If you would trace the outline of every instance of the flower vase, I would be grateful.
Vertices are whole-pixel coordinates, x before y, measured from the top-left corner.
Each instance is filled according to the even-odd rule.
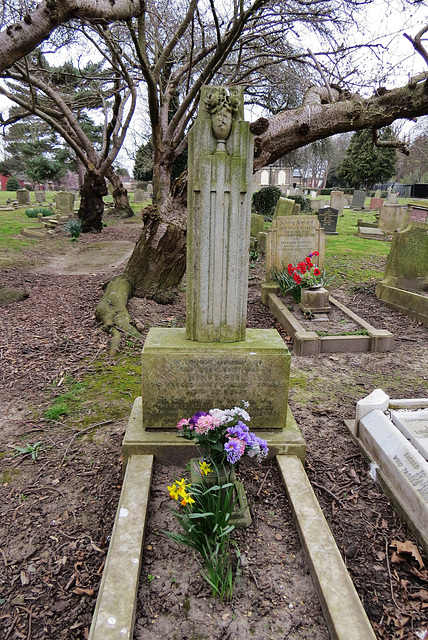
[[[206,486],[212,486],[217,485],[221,486],[229,482],[235,482],[236,478],[234,466],[228,462],[218,465],[209,460],[206,463],[210,465],[211,471],[206,475],[201,472],[200,463],[204,462],[204,458],[193,458],[190,462],[191,482],[195,484],[202,484]]]

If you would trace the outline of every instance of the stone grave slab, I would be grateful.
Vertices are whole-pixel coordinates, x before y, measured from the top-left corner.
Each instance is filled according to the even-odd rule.
[[[372,227],[359,227],[357,236],[369,239],[383,240],[387,240],[387,238],[382,230],[378,228]]]
[[[268,231],[266,253],[266,277],[268,281],[270,271],[275,267],[279,268],[290,263],[295,264],[301,261],[312,252],[319,251],[318,261],[318,265],[322,270],[324,266],[325,242],[325,235],[316,216],[312,215],[301,215],[299,216],[284,216],[273,220],[271,229]]]
[[[338,214],[341,215],[343,211],[343,209],[346,203],[345,195],[343,191],[332,191],[330,195],[330,207],[331,207],[338,210]]]
[[[370,210],[378,210],[382,208],[384,203],[384,200],[380,198],[371,198],[370,200],[370,204],[369,206]]]
[[[380,211],[380,215],[378,224],[380,229],[386,232],[392,232],[403,229],[407,226],[409,219],[408,207],[405,205],[387,203],[384,204]]]
[[[296,204],[294,200],[287,198],[280,197],[277,203],[274,214],[273,219],[283,216],[289,216],[293,215],[294,208]]]
[[[251,225],[250,236],[256,238],[257,238],[259,233],[263,232],[264,226],[264,220],[263,216],[256,214],[251,214]]]
[[[428,208],[420,207],[411,204],[411,209],[409,218],[409,222],[418,222],[424,224],[428,222]]]
[[[145,195],[142,189],[136,189],[134,192],[134,202],[139,203],[143,202],[145,199]]]
[[[374,198],[379,199],[381,198],[381,193],[382,193],[380,189],[379,189],[375,191]]]
[[[65,191],[59,191],[55,197],[56,209],[58,209],[61,215],[67,215],[74,212],[74,203],[75,197],[73,193]]]
[[[413,532],[427,551],[428,547],[428,462],[400,430],[386,412],[391,411],[392,415],[401,416],[395,419],[403,424],[402,413],[395,410],[399,408],[405,408],[407,404],[420,416],[428,412],[426,399],[392,401],[382,390],[376,390],[364,399],[364,404],[359,408],[361,401],[357,404],[357,420],[347,421],[347,425],[356,438],[358,443],[375,465],[376,475],[386,493],[397,509],[405,518]],[[426,432],[426,421],[411,423],[414,438],[414,431]],[[423,425],[413,429],[415,424]]]
[[[338,209],[331,207],[323,207],[319,209],[317,214],[321,227],[324,231],[325,235],[337,235],[337,222],[339,213]]]
[[[401,410],[391,411],[391,417],[393,422],[403,434],[408,439],[424,458],[424,459],[428,461],[428,409],[424,408],[411,411],[407,410]]]
[[[321,199],[314,199],[310,201],[310,204],[312,211],[316,212],[320,209],[323,202]]]
[[[352,208],[357,209],[364,209],[364,206],[366,195],[365,191],[359,190],[355,190],[353,194],[351,205]]]
[[[20,206],[29,205],[30,203],[30,195],[28,190],[26,189],[18,189],[16,193],[17,195],[17,199],[18,203]]]

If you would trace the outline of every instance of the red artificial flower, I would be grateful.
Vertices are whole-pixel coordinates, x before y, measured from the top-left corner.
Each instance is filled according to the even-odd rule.
[[[309,256],[305,258],[305,262],[308,266],[312,266],[312,263],[310,258]]]
[[[293,276],[293,278],[297,284],[300,284],[301,282],[302,281],[300,276],[296,273],[294,273]]]
[[[299,269],[300,273],[305,274],[307,269],[305,263],[299,263]]]
[[[313,272],[315,276],[317,276],[321,275],[321,272],[319,268],[317,267],[315,267]]]
[[[295,269],[291,263],[290,263],[287,268],[288,270],[289,275],[291,275],[294,271]]]
[[[311,254],[314,256],[319,256],[319,252],[317,251],[315,251]]]

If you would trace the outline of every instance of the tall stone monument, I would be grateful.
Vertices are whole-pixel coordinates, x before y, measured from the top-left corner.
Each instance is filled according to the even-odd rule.
[[[222,87],[204,87],[201,93],[199,113],[189,137],[189,153],[186,328],[151,328],[147,336],[142,353],[142,398],[136,399],[123,446],[124,460],[135,452],[147,452],[165,456],[167,451],[180,446],[174,433],[177,422],[199,411],[208,411],[213,408],[231,408],[246,400],[250,402],[251,427],[267,440],[272,454],[282,452],[304,457],[305,445],[288,406],[289,373],[291,356],[283,340],[275,329],[246,329],[246,311],[248,280],[252,185],[253,143],[248,124],[243,120],[243,93],[241,89],[226,89]]]
[[[187,248],[186,338],[200,342],[237,342],[245,339],[251,204],[253,143],[248,124],[243,119],[243,102],[237,91],[210,87],[202,91],[198,117],[189,135]]]

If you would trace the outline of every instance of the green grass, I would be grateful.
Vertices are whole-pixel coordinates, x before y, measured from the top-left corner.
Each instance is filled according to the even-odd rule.
[[[373,220],[373,214],[345,209],[344,215],[338,218],[337,230],[338,236],[326,236],[325,269],[328,276],[335,276],[331,286],[338,286],[345,283],[353,285],[368,281],[382,279],[390,246],[389,242],[361,238],[357,236],[357,222],[359,218]]]

